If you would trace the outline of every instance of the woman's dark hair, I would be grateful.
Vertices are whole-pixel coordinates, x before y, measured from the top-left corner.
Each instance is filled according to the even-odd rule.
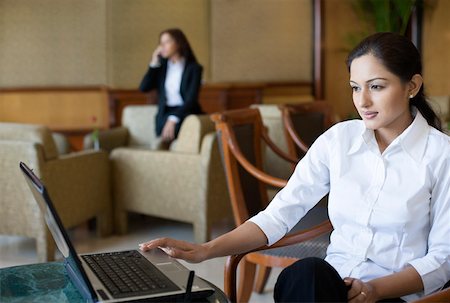
[[[350,67],[353,60],[364,55],[370,54],[379,59],[382,63],[389,71],[397,76],[405,83],[409,82],[415,74],[422,74],[422,64],[419,51],[409,39],[399,34],[385,32],[383,33],[377,33],[370,36],[361,41],[350,53],[347,59],[347,66],[350,72]],[[427,101],[424,92],[424,86],[422,85],[418,93],[410,101],[410,106],[415,106],[427,121],[430,126],[442,131],[441,121]]]
[[[167,29],[161,32],[159,37],[161,38],[162,35],[166,33],[170,35],[175,41],[175,42],[178,46],[178,51],[181,56],[188,62],[197,62],[196,56],[195,55],[190,45],[190,44],[185,35],[180,29],[176,28],[170,28],[172,29]]]

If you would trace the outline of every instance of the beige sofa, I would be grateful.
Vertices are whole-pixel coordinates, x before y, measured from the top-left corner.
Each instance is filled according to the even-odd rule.
[[[205,115],[191,115],[185,119],[179,133],[178,138],[169,151],[155,150],[157,139],[154,134],[154,116],[156,112],[156,106],[147,105],[143,106],[129,106],[124,109],[122,121],[122,127],[100,133],[100,146],[108,150],[112,150],[110,158],[112,165],[112,182],[115,213],[115,226],[120,233],[125,233],[127,229],[127,212],[132,212],[176,220],[193,224],[195,241],[203,242],[210,238],[210,230],[213,223],[224,218],[232,216],[227,188],[213,122]]]
[[[75,226],[91,218],[97,217],[98,232],[104,236],[112,231],[112,211],[110,195],[108,158],[105,152],[86,151],[59,156],[55,143],[49,130],[43,126],[8,123],[0,123],[0,234],[25,236],[35,238],[37,242],[38,257],[41,262],[54,259],[54,242],[46,227],[41,213],[19,169],[19,162],[23,160],[41,178],[46,186],[64,225],[68,228]]]

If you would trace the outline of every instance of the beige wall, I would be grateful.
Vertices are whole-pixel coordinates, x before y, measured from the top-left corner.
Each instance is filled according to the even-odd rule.
[[[215,0],[211,2],[212,53],[212,72],[214,81],[233,81],[237,78],[243,81],[287,81],[291,80],[304,81],[312,81],[312,0],[251,0],[241,1]]]
[[[106,16],[105,4],[104,0],[78,0],[74,1],[48,0],[0,0],[0,87],[22,86],[83,85],[97,85],[106,83],[106,28],[104,24]]]
[[[173,27],[179,27],[184,31],[192,46],[200,63],[204,66],[204,79],[210,79],[210,70],[209,66],[210,46],[209,5],[208,0],[120,0],[108,0],[108,47],[109,59],[108,84],[113,87],[126,88],[134,88],[138,86],[141,79],[146,70],[152,53],[157,44],[159,34],[162,30]]]
[[[68,86],[105,84],[117,88],[136,88],[144,72],[160,31],[165,27],[180,26],[185,30],[205,71],[204,78],[208,81],[290,80],[295,81],[307,79],[311,68],[310,48],[305,45],[310,43],[306,28],[311,23],[310,0],[92,0],[0,0],[0,87],[41,86]],[[345,41],[346,32],[358,30],[358,22],[349,4],[351,0],[324,0],[325,24],[325,78],[325,96],[343,118],[353,111],[347,71],[344,62],[348,46]],[[442,0],[426,1],[434,6],[425,13],[423,47],[425,84],[429,95],[450,95],[450,1]]]
[[[450,1],[446,0],[438,0],[434,1],[426,1],[428,5],[424,15],[423,40],[423,51],[424,77],[426,93],[431,96],[450,95]]]
[[[185,31],[204,70],[204,80],[209,81],[298,81],[311,79],[311,0],[248,0],[244,1],[212,0],[9,0],[0,0],[0,87],[107,85],[114,88],[136,88],[146,70],[152,52],[156,45],[159,32],[170,27],[180,27]]]

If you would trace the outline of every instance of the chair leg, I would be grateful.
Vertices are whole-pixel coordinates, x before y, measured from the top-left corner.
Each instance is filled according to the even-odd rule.
[[[128,229],[128,215],[126,211],[122,210],[117,210],[116,209],[114,218],[115,224],[115,231],[119,234],[123,235],[127,233]]]
[[[36,238],[36,242],[37,254],[38,262],[45,262],[54,261],[55,257],[55,243],[51,234],[47,228],[43,235],[39,236]]]
[[[244,259],[240,264],[240,271],[239,273],[240,277],[239,281],[238,298],[238,303],[244,303],[248,302],[251,296],[253,288],[255,277],[256,269],[256,265]]]
[[[96,217],[97,229],[97,235],[100,237],[105,237],[111,235],[112,233],[113,224],[112,219],[112,215],[111,211],[107,210],[108,211],[104,211]]]
[[[203,223],[199,223],[195,222],[194,224],[193,222],[194,236],[194,241],[197,243],[204,243],[208,241],[209,240],[210,230],[207,225]]]
[[[264,292],[264,289],[266,285],[271,272],[272,267],[263,266],[259,266],[258,271],[257,277],[254,289],[255,292],[260,293],[260,294]]]

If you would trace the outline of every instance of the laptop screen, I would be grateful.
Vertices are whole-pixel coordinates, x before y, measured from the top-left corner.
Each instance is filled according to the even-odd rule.
[[[54,239],[59,250],[65,258],[66,266],[68,273],[75,280],[74,282],[84,296],[92,300],[97,301],[97,297],[91,285],[83,268],[76,252],[68,236],[45,187],[36,175],[22,162],[20,164],[20,168],[42,213],[43,214],[47,225]]]

